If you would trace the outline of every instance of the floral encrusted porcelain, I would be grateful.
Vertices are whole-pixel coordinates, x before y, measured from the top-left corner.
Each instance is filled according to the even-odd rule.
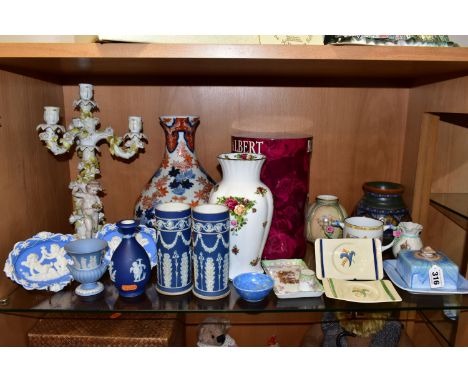
[[[151,267],[154,267],[157,263],[156,229],[151,228],[140,224],[139,231],[135,236],[135,237],[138,242],[146,251],[150,259]],[[116,224],[106,224],[96,235],[97,238],[108,242],[108,248],[105,254],[104,261],[108,263],[110,262],[113,254],[116,249],[122,241],[123,234],[119,232]]]
[[[15,244],[7,259],[4,269],[5,273],[8,277],[28,290],[46,290],[56,292],[61,290],[73,280],[69,270],[66,264],[71,264],[71,260],[66,253],[64,246],[75,239],[73,235],[67,234],[56,234],[48,232],[40,232],[33,237]]]

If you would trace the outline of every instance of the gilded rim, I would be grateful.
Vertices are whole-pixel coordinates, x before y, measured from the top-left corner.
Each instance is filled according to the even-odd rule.
[[[381,222],[380,221],[381,225],[376,227],[367,227],[359,226],[349,223],[345,221],[345,226],[351,228],[359,230],[370,231],[382,230],[383,226],[383,223]]]

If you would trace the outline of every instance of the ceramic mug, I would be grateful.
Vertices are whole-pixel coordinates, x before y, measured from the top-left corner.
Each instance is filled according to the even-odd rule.
[[[155,227],[157,231],[157,279],[156,288],[158,292],[167,295],[177,295],[189,292],[192,288],[192,261],[191,230],[192,222],[190,204],[169,202],[160,204],[155,207],[155,216],[156,220]]]
[[[214,204],[205,204],[194,208],[192,212],[193,225],[193,256],[194,278],[194,287],[193,292],[197,297],[210,300],[223,298],[229,294],[228,276],[229,270],[229,253],[230,221],[229,210],[226,206]]]
[[[384,225],[384,223],[379,220],[374,219],[366,217],[349,217],[344,220],[344,222],[336,221],[332,225],[336,227],[340,226],[343,230],[343,238],[379,238],[382,242],[383,236],[383,232],[389,229],[396,229],[396,227],[392,225]],[[395,239],[392,242],[385,246],[382,246],[382,251],[392,247]]]

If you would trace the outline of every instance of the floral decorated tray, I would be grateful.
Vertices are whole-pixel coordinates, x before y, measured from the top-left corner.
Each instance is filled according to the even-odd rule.
[[[454,290],[423,289],[418,289],[410,288],[406,283],[401,277],[396,268],[397,260],[384,260],[384,269],[386,273],[390,279],[396,286],[413,294],[442,295],[468,294],[468,281],[461,275],[459,275],[458,284],[458,289]]]
[[[324,279],[323,284],[326,296],[330,298],[353,302],[366,303],[398,302],[403,300],[401,298],[398,294],[391,282],[387,280],[369,281],[351,281],[336,279]]]
[[[316,270],[318,279],[332,278],[346,280],[379,280],[383,278],[383,269],[382,260],[381,243],[379,239],[351,239],[316,239],[315,244]]]
[[[5,264],[4,271],[8,277],[28,290],[46,290],[56,292],[61,290],[73,280],[68,268],[69,259],[64,248],[66,244],[76,239],[72,235],[66,234],[56,234],[48,232],[41,232],[33,237],[15,244],[13,249],[10,253]]]
[[[304,261],[300,259],[283,259],[279,260],[262,260],[262,266],[266,273],[272,277],[274,281],[274,292],[279,299],[299,298],[308,297],[320,297],[324,292],[323,288],[321,284],[314,275],[313,278],[313,290],[309,291],[303,291],[299,289],[299,277],[301,270],[308,268]]]
[[[139,225],[139,232],[134,236],[138,242],[146,251],[150,259],[151,267],[153,267],[157,264],[156,237],[156,231],[154,228],[150,228],[144,225]],[[111,259],[114,252],[122,240],[123,235],[119,232],[116,224],[107,224],[97,233],[96,237],[108,242],[108,248],[105,255],[105,261],[110,262]]]

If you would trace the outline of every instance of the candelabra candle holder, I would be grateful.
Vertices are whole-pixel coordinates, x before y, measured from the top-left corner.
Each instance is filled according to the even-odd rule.
[[[92,238],[104,223],[103,207],[98,193],[102,190],[100,183],[95,179],[100,173],[99,161],[96,155],[99,150],[98,145],[105,140],[108,144],[110,153],[114,156],[125,159],[129,159],[135,156],[144,146],[144,141],[148,139],[142,132],[142,119],[138,116],[129,116],[128,132],[122,137],[116,136],[112,127],[107,127],[102,131],[98,131],[100,123],[99,118],[93,116],[93,111],[98,110],[98,105],[93,99],[93,84],[79,84],[79,99],[73,102],[73,106],[81,112],[79,118],[73,118],[71,123],[65,130],[64,126],[58,124],[60,117],[60,108],[53,106],[44,107],[44,123],[37,126],[37,130],[41,131],[38,137],[54,155],[60,155],[70,151],[75,144],[79,159],[77,178],[71,182],[69,187],[72,191],[73,201],[73,212],[69,219],[70,223],[74,224],[76,236],[80,239]]]

